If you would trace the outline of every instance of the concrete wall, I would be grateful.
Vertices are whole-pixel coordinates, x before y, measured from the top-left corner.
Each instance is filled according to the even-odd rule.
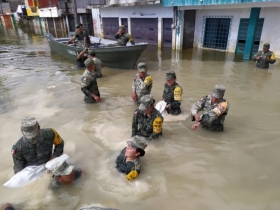
[[[261,37],[260,49],[262,49],[263,44],[268,42],[271,46],[271,50],[274,52],[276,57],[280,57],[280,38],[279,33],[280,35],[280,29],[279,25],[278,25],[280,21],[280,17],[279,13],[280,11],[280,7],[276,8],[263,8],[261,9],[260,18],[264,18],[264,24]]]
[[[173,18],[173,8],[171,7],[162,7],[162,5],[156,4],[154,5],[142,5],[134,6],[116,7],[104,8],[100,9],[101,17],[101,18],[106,17],[117,17],[119,18],[119,22],[121,25],[121,18],[127,18],[128,20],[128,32],[131,33],[131,18],[158,18],[158,47],[162,47],[162,39],[163,35],[162,24],[163,23],[162,19],[165,18]]]
[[[250,14],[251,8],[242,8],[230,9],[225,8],[221,9],[198,9],[196,15],[196,22],[194,43],[194,47],[203,47],[201,42],[203,34],[202,35],[203,29],[203,16],[232,16],[232,21],[230,30],[229,41],[227,50],[230,51],[235,52],[236,45],[238,34],[240,18],[249,18]],[[264,18],[264,22],[261,39],[260,48],[261,50],[263,44],[267,42],[271,43],[271,50],[274,51],[276,56],[280,58],[280,37],[277,35],[280,34],[280,27],[275,27],[275,23],[280,22],[279,10],[280,12],[280,7],[276,8],[265,7],[261,9],[260,18]]]

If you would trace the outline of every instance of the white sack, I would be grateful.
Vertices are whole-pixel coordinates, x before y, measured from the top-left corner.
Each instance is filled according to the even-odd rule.
[[[165,108],[167,104],[165,101],[160,101],[156,104],[155,108],[160,112],[163,117],[165,117],[167,114],[168,116],[168,114]]]
[[[9,180],[5,183],[4,184],[3,186],[13,188],[20,187],[29,183],[41,177],[44,173],[46,171],[45,164],[41,164],[43,165],[35,166],[29,166],[25,168],[21,171],[16,174]]]
[[[59,160],[67,160],[65,161],[69,164],[71,164],[71,160],[69,156],[66,154],[64,154],[60,156],[49,161],[45,164],[44,164],[37,166],[29,166],[25,168],[21,171],[16,174],[9,180],[5,183],[4,184],[3,186],[12,188],[21,187],[39,178],[48,170],[52,171]]]

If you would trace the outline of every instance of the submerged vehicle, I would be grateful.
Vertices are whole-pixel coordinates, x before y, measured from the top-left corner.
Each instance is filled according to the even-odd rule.
[[[127,44],[127,46],[118,46],[114,45],[118,42],[112,40],[102,39],[95,37],[90,36],[91,41],[92,45],[89,48],[90,50],[94,50],[97,58],[101,60],[104,66],[114,68],[129,69],[133,69],[137,61],[141,54],[147,47],[148,43],[135,43],[135,45]],[[78,55],[83,49],[83,47],[72,44],[64,45],[70,38],[55,38],[50,34],[46,33],[45,36],[48,40],[51,51],[57,53],[74,61],[76,61]]]

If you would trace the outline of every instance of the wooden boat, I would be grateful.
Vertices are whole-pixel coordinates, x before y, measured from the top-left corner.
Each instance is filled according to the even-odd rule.
[[[126,69],[133,69],[137,61],[141,54],[147,47],[148,43],[136,43],[135,45],[127,44],[127,46],[114,46],[117,42],[112,40],[102,39],[95,37],[90,36],[92,46],[89,48],[95,50],[96,54],[96,57],[100,59],[106,67]],[[77,54],[83,50],[83,48],[72,44],[64,45],[70,38],[55,38],[50,34],[45,34],[50,46],[51,51],[59,54],[70,59],[76,63]]]

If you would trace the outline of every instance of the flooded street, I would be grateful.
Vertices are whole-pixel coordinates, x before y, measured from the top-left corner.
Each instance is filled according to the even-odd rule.
[[[39,32],[8,29],[0,26],[0,162],[1,168],[0,181],[1,185],[13,176],[13,163],[11,151],[12,146],[22,135],[20,130],[21,120],[24,116],[34,116],[39,121],[41,128],[55,128],[65,141],[64,152],[72,158],[76,166],[86,170],[87,175],[78,185],[68,186],[57,193],[49,188],[51,174],[46,174],[42,178],[25,187],[14,189],[0,187],[0,205],[9,202],[19,209],[56,209],[67,210],[76,209],[85,204],[101,205],[122,210],[164,209],[185,210],[278,210],[280,206],[280,152],[279,130],[280,118],[280,86],[279,82],[280,74],[279,60],[267,70],[255,68],[253,61],[236,61],[233,54],[223,52],[192,50],[177,52],[167,48],[161,50],[153,46],[149,46],[138,60],[147,63],[149,73],[153,78],[152,94],[157,101],[161,100],[165,79],[165,73],[173,69],[177,75],[177,81],[183,88],[182,114],[176,121],[166,120],[163,126],[163,137],[148,144],[145,157],[141,158],[142,173],[137,180],[130,182],[115,169],[115,159],[126,145],[126,141],[131,135],[131,126],[132,116],[136,107],[131,98],[131,84],[136,71],[106,68],[102,68],[104,77],[97,80],[102,102],[97,104],[84,104],[83,95],[80,89],[80,79],[84,70],[77,70],[75,62],[55,54],[51,54],[47,40]],[[226,86],[225,98],[230,102],[230,109],[225,121],[225,131],[221,133],[207,131],[200,128],[195,131],[191,131],[190,109],[193,103],[210,93],[215,84],[220,83]]]

